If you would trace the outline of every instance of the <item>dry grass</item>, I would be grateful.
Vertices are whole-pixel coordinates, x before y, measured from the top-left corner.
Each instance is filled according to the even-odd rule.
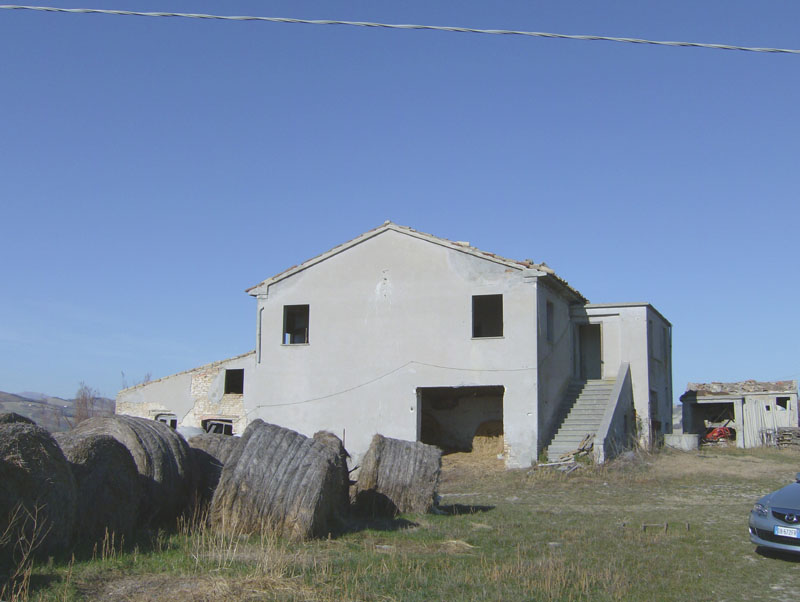
[[[746,537],[748,510],[759,496],[792,480],[800,461],[798,452],[712,450],[691,454],[672,452],[654,455],[641,454],[604,467],[583,467],[568,476],[553,470],[504,471],[487,459],[454,454],[444,457],[442,486],[444,515],[413,515],[366,524],[330,539],[294,543],[267,533],[253,536],[223,535],[204,528],[202,519],[173,535],[154,533],[148,546],[122,552],[109,545],[90,560],[34,570],[32,585],[44,574],[53,579],[48,586],[32,587],[33,596],[51,600],[106,599],[129,600],[428,600],[433,599],[530,600],[795,600],[800,598],[800,563],[796,557],[759,555]],[[662,528],[641,529],[647,524],[661,524]]]

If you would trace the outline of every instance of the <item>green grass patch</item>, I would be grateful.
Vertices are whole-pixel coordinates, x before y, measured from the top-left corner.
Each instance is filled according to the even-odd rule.
[[[204,529],[184,529],[174,534],[152,533],[132,544],[109,546],[68,559],[34,565],[27,597],[34,600],[232,600],[687,600],[795,600],[800,598],[800,556],[767,556],[757,553],[747,537],[747,515],[756,498],[791,481],[800,466],[800,453],[771,450],[714,450],[691,453],[668,452],[642,456],[605,467],[583,467],[568,475],[548,469],[505,471],[445,462],[441,491],[444,514],[402,516],[394,521],[367,523],[332,539],[294,543],[267,536],[223,537]]]

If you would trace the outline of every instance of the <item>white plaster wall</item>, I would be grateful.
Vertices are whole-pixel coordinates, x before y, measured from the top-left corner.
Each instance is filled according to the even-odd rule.
[[[506,466],[528,466],[537,455],[536,282],[518,270],[389,229],[273,285],[258,300],[261,340],[257,343],[261,351],[252,384],[258,398],[247,397],[249,420],[257,417],[311,435],[317,430],[328,429],[344,439],[348,450],[356,459],[366,451],[374,433],[409,440],[417,440],[419,416],[416,387],[486,385],[504,385],[504,430],[509,450]],[[473,294],[503,294],[504,332],[503,338],[471,339]],[[309,304],[309,345],[282,345],[283,306]]]
[[[671,329],[668,350],[668,359],[658,367],[650,357],[648,345],[648,319],[652,319],[655,325],[669,324],[648,304],[603,304],[601,305],[586,305],[578,311],[573,311],[573,318],[577,324],[583,322],[602,324],[603,378],[615,378],[622,362],[629,362],[630,368],[635,412],[642,422],[641,442],[645,444],[649,444],[650,404],[650,392],[651,388],[659,392],[659,414],[653,418],[671,426],[672,383],[671,366]]]
[[[570,315],[570,303],[550,287],[540,281],[537,287],[538,299],[538,369],[539,391],[539,443],[542,448],[554,434],[562,417],[561,404],[570,380],[574,377],[574,331]],[[552,303],[554,313],[552,342],[547,340],[547,302]]]

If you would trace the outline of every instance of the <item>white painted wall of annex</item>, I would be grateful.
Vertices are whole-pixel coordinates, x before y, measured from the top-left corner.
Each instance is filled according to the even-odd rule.
[[[247,397],[249,421],[257,417],[310,435],[325,428],[345,439],[345,445],[356,461],[367,449],[374,434],[416,441],[419,421],[416,387],[488,385],[504,385],[504,430],[509,453],[505,461],[508,467],[528,466],[537,454],[536,278],[527,277],[519,270],[389,229],[270,286],[266,296],[259,296],[257,314],[261,336],[253,386],[259,398]],[[472,295],[503,294],[504,332],[503,338],[472,339]],[[283,306],[309,304],[309,345],[282,345]]]
[[[611,379],[615,378],[622,362],[629,362],[631,372],[631,381],[634,399],[634,408],[642,423],[641,441],[649,444],[650,402],[650,389],[655,386],[660,399],[667,400],[659,405],[664,411],[654,418],[665,424],[671,424],[671,359],[669,363],[669,369],[663,369],[659,372],[652,364],[648,346],[648,317],[654,320],[654,326],[667,323],[646,304],[593,305],[589,304],[572,314],[576,324],[589,323],[602,325],[601,339],[603,362],[603,378]],[[651,383],[651,372],[657,374],[659,378]],[[671,339],[669,346],[671,354]]]

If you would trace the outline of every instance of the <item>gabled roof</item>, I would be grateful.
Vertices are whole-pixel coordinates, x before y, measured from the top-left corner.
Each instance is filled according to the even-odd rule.
[[[294,266],[247,289],[246,292],[254,296],[269,286],[321,262],[371,238],[390,230],[438,245],[447,247],[460,252],[519,270],[531,269],[542,272],[542,276],[550,278],[581,302],[588,302],[583,295],[555,274],[553,270],[544,263],[536,263],[529,259],[521,261],[505,258],[493,253],[483,251],[472,246],[468,242],[452,241],[419,231],[387,221],[381,225],[300,264]]]

